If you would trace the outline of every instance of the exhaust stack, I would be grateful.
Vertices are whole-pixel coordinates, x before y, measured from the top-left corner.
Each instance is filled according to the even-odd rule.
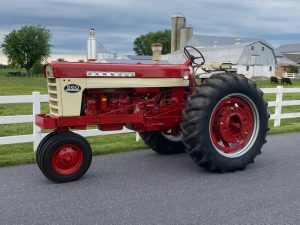
[[[87,60],[88,62],[95,61],[96,61],[97,57],[96,59],[96,46],[95,29],[93,28],[91,28],[89,32],[89,36],[87,42]]]

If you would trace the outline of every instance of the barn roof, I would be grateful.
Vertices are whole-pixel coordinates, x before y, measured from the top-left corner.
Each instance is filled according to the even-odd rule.
[[[277,48],[278,51],[284,54],[285,53],[296,52],[300,52],[300,43],[297,43],[293,44],[286,44],[282,45]]]
[[[256,41],[252,42],[242,43],[238,45],[228,45],[213,47],[196,47],[203,55],[207,63],[224,62],[228,62],[234,64],[238,64],[238,63],[243,52],[246,47],[250,45],[261,41]],[[180,64],[184,62],[185,60],[184,56],[183,49],[180,49],[168,55],[168,59],[171,64]],[[266,43],[260,42],[264,45]]]
[[[277,56],[276,59],[277,61],[277,65],[282,66],[287,66],[292,65],[297,66],[299,65],[295,62],[284,56],[281,57]]]
[[[212,46],[216,45],[218,46],[233,45],[237,43],[237,42],[242,43],[256,42],[258,41],[262,42],[268,46],[272,48],[272,46],[264,40],[255,38],[248,38],[234,37],[218,36],[198,35],[193,35],[193,37],[188,41],[186,45],[194,46],[195,47]]]
[[[121,59],[139,60],[152,60],[152,56],[144,55],[125,55],[121,57],[123,58]]]

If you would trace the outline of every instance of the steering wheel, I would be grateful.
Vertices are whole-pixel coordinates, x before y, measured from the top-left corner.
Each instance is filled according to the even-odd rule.
[[[205,59],[201,52],[199,50],[192,46],[185,46],[184,49],[184,53],[186,57],[192,61],[192,63],[198,66],[202,66],[205,62]],[[201,56],[197,56],[197,57],[191,54],[189,49],[194,49],[192,50],[197,51],[195,52]],[[194,61],[198,59],[203,59],[203,60],[200,64]]]

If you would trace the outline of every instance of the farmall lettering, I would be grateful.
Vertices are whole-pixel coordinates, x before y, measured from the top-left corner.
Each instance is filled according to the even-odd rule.
[[[111,72],[95,71],[87,71],[87,76],[90,77],[135,77],[135,72]]]
[[[81,63],[53,62],[45,66],[45,76],[48,82],[49,102],[50,113],[36,115],[36,124],[44,129],[54,130],[42,140],[37,149],[37,162],[44,175],[49,179],[56,182],[65,182],[77,180],[85,174],[91,163],[92,156],[90,144],[81,136],[72,132],[71,129],[84,129],[91,125],[95,125],[102,131],[120,130],[125,127],[137,132],[145,143],[156,152],[160,154],[174,154],[187,152],[199,166],[211,171],[220,172],[243,170],[261,151],[262,146],[265,142],[269,116],[266,109],[266,104],[262,97],[262,93],[251,80],[247,80],[244,76],[223,71],[207,79],[202,83],[195,77],[195,71],[205,63],[204,57],[198,49],[188,46],[183,49],[187,60],[181,65],[119,64],[95,63]]]

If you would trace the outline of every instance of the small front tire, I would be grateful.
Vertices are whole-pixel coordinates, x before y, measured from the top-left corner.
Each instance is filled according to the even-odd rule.
[[[82,177],[86,173],[90,166],[92,159],[92,153],[91,148],[89,144],[86,139],[79,135],[71,132],[66,132],[64,133],[60,133],[50,138],[42,148],[40,152],[40,168],[45,176],[50,180],[56,182],[68,182],[76,180]]]
[[[55,132],[52,132],[46,135],[40,142],[36,151],[36,161],[39,168],[40,168],[40,159],[41,151],[44,146],[48,141],[50,139],[54,136],[58,134],[58,133],[54,131]]]

